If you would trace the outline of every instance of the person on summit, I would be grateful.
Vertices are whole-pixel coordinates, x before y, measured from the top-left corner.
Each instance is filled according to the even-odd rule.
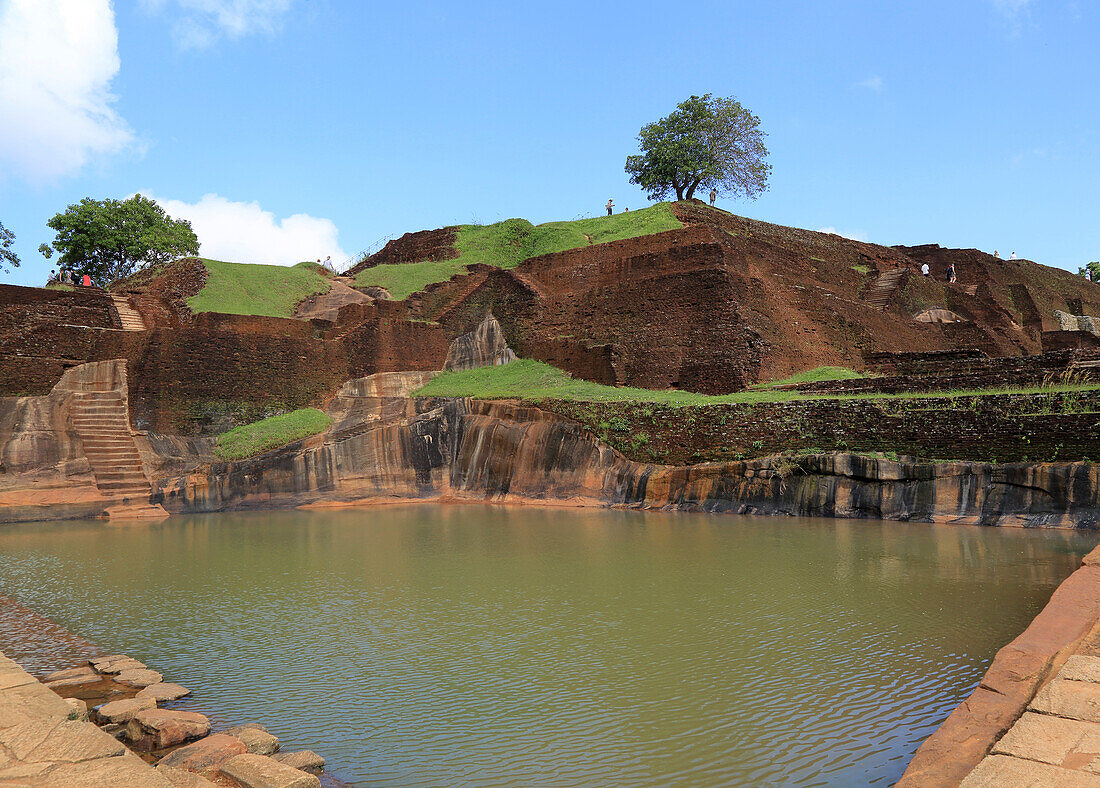
[[[999,259],[1000,259],[999,253],[996,249],[993,254],[994,258]]]
[[[607,215],[610,216],[613,214],[613,207],[614,205],[613,198],[608,200],[606,205]]]
[[[956,283],[957,281],[956,269],[953,263],[948,265],[947,272],[948,283]]]
[[[709,203],[711,207],[713,207],[717,196],[717,192],[716,189],[712,188],[709,194]]]
[[[1012,260],[1016,260],[1018,259],[1017,255],[1015,251],[1012,251],[1011,255],[1009,259]]]

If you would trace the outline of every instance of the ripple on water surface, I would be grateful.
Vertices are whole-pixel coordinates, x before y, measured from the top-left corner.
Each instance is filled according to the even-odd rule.
[[[29,524],[0,530],[0,591],[108,649],[128,652],[195,690],[192,706],[227,722],[260,721],[281,737],[285,749],[314,748],[343,776],[371,786],[533,786],[888,785],[898,777],[917,746],[973,687],[997,649],[1021,631],[1096,540],[1092,535],[852,521],[718,517],[623,512],[417,506],[334,512],[289,512],[179,517],[133,530],[92,523]]]

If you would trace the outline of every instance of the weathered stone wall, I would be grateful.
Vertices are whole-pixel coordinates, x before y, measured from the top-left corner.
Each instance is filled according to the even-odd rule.
[[[798,390],[815,393],[850,394],[876,392],[887,393],[997,389],[1040,386],[1047,380],[1057,381],[1060,375],[1072,374],[1078,381],[1100,375],[1100,366],[1091,366],[1089,362],[1100,361],[1100,352],[1062,350],[1029,356],[990,358],[986,356],[936,359],[937,354],[902,354],[923,357],[919,359],[905,359],[896,365],[905,373],[851,380],[824,381],[797,385]],[[882,367],[890,368],[887,361]]]
[[[639,461],[677,464],[710,461],[726,461],[783,452],[816,451],[886,452],[932,458],[1014,462],[1097,460],[1100,456],[1100,392],[1090,391],[1046,394],[875,400],[865,399],[826,399],[771,403],[671,407],[650,403],[593,403],[556,401],[543,403],[544,408],[583,423],[628,456]]]
[[[410,499],[462,499],[579,504],[742,513],[855,517],[1028,526],[1095,527],[1100,517],[1100,467],[1089,463],[995,465],[971,462],[938,463],[866,457],[842,453],[681,466],[631,462],[580,424],[537,407],[466,400],[412,400],[382,397],[356,421],[343,418],[330,433],[243,462],[197,465],[190,473],[160,480],[164,506],[171,511],[200,511],[267,506],[331,505],[368,501]]]
[[[389,241],[381,250],[349,269],[345,275],[352,276],[367,268],[383,264],[400,264],[451,259],[458,256],[458,251],[454,246],[457,227],[446,227],[434,230],[425,230],[407,233],[397,239]]]

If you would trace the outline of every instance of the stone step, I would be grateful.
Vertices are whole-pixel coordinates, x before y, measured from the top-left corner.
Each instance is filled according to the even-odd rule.
[[[143,469],[139,466],[135,465],[125,469],[107,470],[99,470],[95,471],[96,478],[106,481],[116,481],[140,479],[146,481]]]
[[[151,490],[150,485],[146,482],[142,484],[136,484],[132,482],[118,482],[109,481],[105,482],[97,482],[97,487],[101,490],[105,492],[119,493],[132,491],[148,495]]]

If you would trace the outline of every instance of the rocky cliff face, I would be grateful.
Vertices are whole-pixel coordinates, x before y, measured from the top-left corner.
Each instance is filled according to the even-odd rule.
[[[243,462],[195,465],[191,472],[162,479],[159,486],[166,509],[179,512],[274,506],[334,505],[405,499],[449,499],[631,507],[731,513],[852,517],[1015,526],[1095,527],[1100,521],[1100,468],[1091,463],[1067,463],[1004,465],[894,461],[842,453],[679,466],[632,463],[578,423],[532,406],[467,400],[417,400],[399,396],[369,396],[388,388],[376,380],[345,388],[368,396],[343,395],[339,419],[328,433]]]

